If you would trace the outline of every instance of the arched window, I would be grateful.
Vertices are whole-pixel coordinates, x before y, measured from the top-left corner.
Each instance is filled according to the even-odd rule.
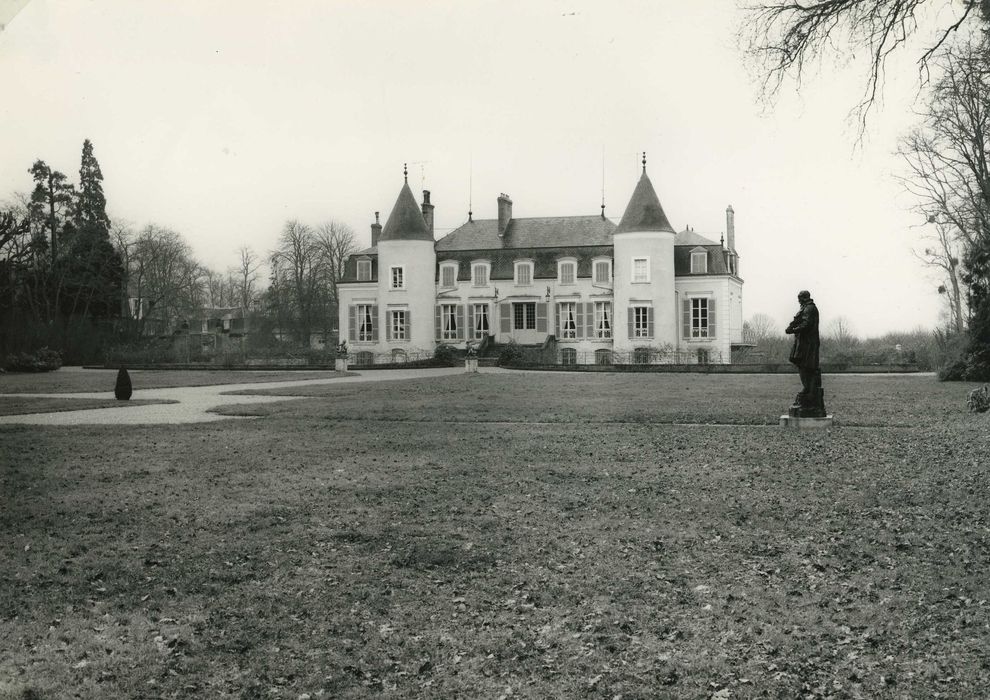
[[[356,354],[355,360],[355,364],[359,366],[366,366],[374,364],[374,354],[369,351],[361,351]]]
[[[600,349],[595,351],[595,363],[599,365],[612,365],[612,354],[611,350],[605,349]]]
[[[651,348],[647,347],[634,348],[633,359],[633,364],[649,364],[651,360]]]
[[[560,352],[561,364],[564,365],[576,365],[577,359],[577,352],[575,348],[562,348]]]

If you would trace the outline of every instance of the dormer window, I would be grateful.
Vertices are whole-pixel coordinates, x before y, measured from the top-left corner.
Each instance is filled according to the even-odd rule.
[[[558,280],[561,285],[574,285],[576,278],[576,262],[572,260],[565,260],[558,262]]]
[[[708,256],[706,251],[702,249],[703,250],[694,250],[691,254],[691,274],[707,274],[708,270],[707,261]]]
[[[458,270],[458,263],[442,263],[440,269],[441,287],[446,289],[455,288]]]
[[[368,259],[357,260],[357,281],[370,281],[372,277],[372,262]]]
[[[472,264],[472,285],[476,287],[483,287],[488,285],[489,275],[489,264],[485,262],[477,262]]]
[[[521,286],[528,286],[532,284],[533,274],[533,263],[529,261],[515,262],[515,284]]]
[[[612,272],[611,267],[611,261],[607,260],[596,260],[594,263],[594,283],[600,285],[608,285],[611,281],[611,276]]]

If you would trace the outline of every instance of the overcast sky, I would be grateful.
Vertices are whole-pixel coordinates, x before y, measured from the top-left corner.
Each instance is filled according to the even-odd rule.
[[[350,225],[365,246],[376,209],[386,218],[401,187],[403,162],[408,162],[413,190],[431,189],[439,236],[465,222],[472,195],[475,218],[495,218],[497,195],[509,193],[517,217],[598,213],[604,179],[606,214],[618,221],[640,173],[639,151],[647,151],[648,171],[673,226],[720,238],[727,204],[733,204],[744,287],[744,316],[768,312],[784,327],[796,309],[795,292],[810,288],[827,322],[845,315],[860,336],[937,324],[941,307],[936,280],[912,255],[925,231],[894,177],[903,168],[894,154],[898,139],[912,124],[917,75],[907,56],[892,64],[881,106],[870,118],[862,146],[848,111],[863,94],[863,66],[827,63],[797,91],[789,85],[773,106],[763,105],[735,36],[743,16],[733,0],[650,0],[607,3],[578,0],[379,2],[164,2],[31,0],[0,32],[0,200],[31,189],[28,169],[38,157],[77,180],[82,140],[90,137],[102,168],[110,216],[140,226],[153,222],[182,232],[202,262],[221,269],[234,264],[237,248],[245,243],[262,253],[272,248],[282,225],[289,217],[316,224],[332,217]]]

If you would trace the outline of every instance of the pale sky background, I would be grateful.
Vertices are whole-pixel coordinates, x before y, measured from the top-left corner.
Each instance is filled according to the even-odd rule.
[[[795,293],[810,288],[826,323],[843,314],[860,336],[937,324],[941,308],[936,279],[910,252],[923,246],[921,220],[893,176],[902,170],[895,144],[915,120],[916,72],[909,55],[891,63],[882,106],[871,116],[862,146],[849,111],[863,93],[864,66],[826,63],[797,92],[790,84],[772,107],[763,106],[735,35],[744,17],[733,0],[548,1],[462,1],[180,2],[31,0],[0,32],[0,201],[32,188],[28,168],[39,157],[77,181],[81,143],[90,137],[103,171],[110,215],[140,227],[151,222],[181,231],[201,261],[220,270],[234,264],[240,245],[268,252],[289,217],[316,224],[333,217],[351,226],[366,246],[374,210],[387,217],[401,186],[403,161],[409,163],[412,190],[431,189],[438,236],[465,222],[472,188],[475,218],[495,218],[497,194],[509,193],[517,217],[598,213],[604,172],[606,215],[618,222],[640,172],[639,151],[647,151],[649,173],[672,225],[720,238],[726,205],[733,204],[744,287],[744,316],[768,312],[784,327],[796,310]]]

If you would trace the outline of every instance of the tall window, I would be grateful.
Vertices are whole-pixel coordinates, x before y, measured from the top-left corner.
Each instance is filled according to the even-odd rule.
[[[633,307],[633,337],[638,338],[646,338],[650,337],[649,330],[649,307],[641,306]]]
[[[561,335],[561,339],[576,339],[576,304],[573,302],[565,302],[558,305],[559,323]]]
[[[691,273],[696,274],[702,274],[707,273],[707,253],[702,251],[691,253]]]
[[[483,339],[490,331],[490,325],[488,311],[488,304],[475,304],[473,309],[474,313],[474,337],[477,339]]]
[[[456,285],[457,267],[458,266],[450,264],[445,264],[441,266],[441,286],[445,288],[452,288]]]
[[[372,276],[372,264],[370,260],[357,260],[357,281],[370,281]]]
[[[475,286],[487,286],[488,282],[488,265],[483,263],[479,263],[472,266],[472,284]]]
[[[402,289],[405,287],[404,272],[403,266],[392,266],[390,269],[391,289]]]
[[[598,339],[608,339],[612,337],[611,302],[595,302],[595,334]]]
[[[357,312],[358,327],[357,338],[360,341],[372,341],[374,328],[373,305],[357,305]]]
[[[513,304],[514,320],[514,330],[536,330],[536,302],[526,302],[524,303],[517,303]]]
[[[611,272],[611,264],[608,260],[595,261],[595,284],[607,284],[610,282]]]
[[[691,338],[705,338],[709,337],[709,298],[695,298],[691,300]]]
[[[649,282],[649,259],[644,257],[645,258],[634,258],[632,267],[633,269],[633,277],[632,281],[635,283],[644,283]]]
[[[520,262],[515,264],[516,280],[516,285],[530,285],[532,282],[532,263],[528,262]]]
[[[453,304],[445,304],[441,306],[441,338],[444,340],[457,340],[457,306]]]
[[[559,263],[559,283],[566,285],[574,284],[575,280],[575,271],[576,265],[574,262],[567,261]]]
[[[391,340],[408,340],[407,329],[407,312],[404,310],[394,310],[390,312],[391,316]]]

